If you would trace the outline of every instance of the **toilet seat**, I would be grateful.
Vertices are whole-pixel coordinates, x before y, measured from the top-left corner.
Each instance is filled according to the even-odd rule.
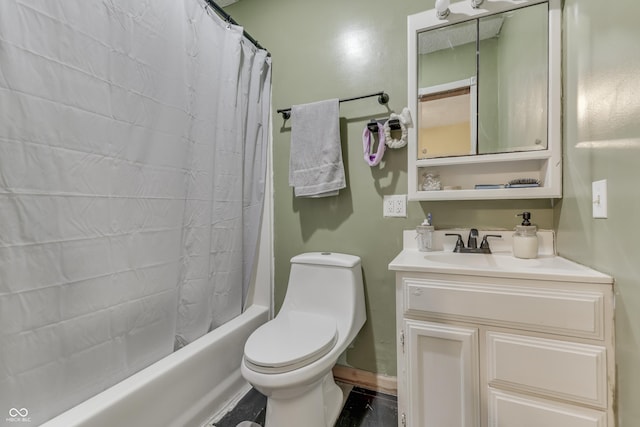
[[[307,365],[319,359],[330,351],[336,343],[338,334],[335,320],[326,316],[300,312],[292,311],[285,313],[281,313],[274,319],[261,326],[250,336],[245,345],[244,354],[245,362],[249,368],[257,372],[266,373],[282,373],[291,371]]]

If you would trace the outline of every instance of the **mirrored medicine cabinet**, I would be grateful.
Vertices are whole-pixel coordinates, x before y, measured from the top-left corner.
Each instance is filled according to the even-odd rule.
[[[408,99],[414,118],[414,125],[409,131],[408,157],[409,195],[410,200],[435,200],[561,198],[560,66],[561,56],[560,0],[485,0],[478,8],[472,8],[470,0],[459,0],[450,5],[450,13],[442,20],[433,9],[408,17]]]

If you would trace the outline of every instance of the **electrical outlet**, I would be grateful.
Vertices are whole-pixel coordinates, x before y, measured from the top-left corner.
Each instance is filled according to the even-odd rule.
[[[383,217],[406,217],[406,207],[407,195],[391,195],[389,196],[385,195],[383,199]]]

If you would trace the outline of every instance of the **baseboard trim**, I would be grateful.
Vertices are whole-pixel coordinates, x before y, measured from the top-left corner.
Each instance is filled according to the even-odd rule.
[[[397,396],[397,378],[395,377],[374,373],[358,369],[339,365],[335,365],[333,369],[334,378],[338,381],[358,386],[363,388]]]

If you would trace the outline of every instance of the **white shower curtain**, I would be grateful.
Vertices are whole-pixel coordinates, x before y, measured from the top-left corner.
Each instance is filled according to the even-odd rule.
[[[0,425],[8,422],[10,409],[26,409],[34,426],[143,368],[240,313],[255,254],[263,195],[268,115],[270,104],[270,59],[243,38],[241,28],[222,23],[200,0],[137,2],[126,0],[1,0],[0,5]]]
[[[270,90],[270,60],[264,50],[256,51],[250,43],[241,43],[243,30],[215,19],[213,26],[197,3],[189,13],[192,24],[188,51],[191,62],[191,70],[196,72],[192,79],[198,82],[199,91],[191,91],[190,102],[200,110],[213,112],[218,119],[212,122],[207,115],[196,119],[191,130],[194,135],[215,135],[214,139],[224,143],[214,147],[204,139],[196,137],[192,147],[191,166],[183,241],[186,251],[181,275],[180,304],[177,332],[178,346],[191,341],[240,313],[249,284],[257,242],[265,181],[267,131]],[[217,48],[225,53],[224,57],[218,56],[211,48],[211,40],[216,40]],[[202,69],[219,71],[212,74],[196,74]],[[203,19],[210,25],[202,25]]]

